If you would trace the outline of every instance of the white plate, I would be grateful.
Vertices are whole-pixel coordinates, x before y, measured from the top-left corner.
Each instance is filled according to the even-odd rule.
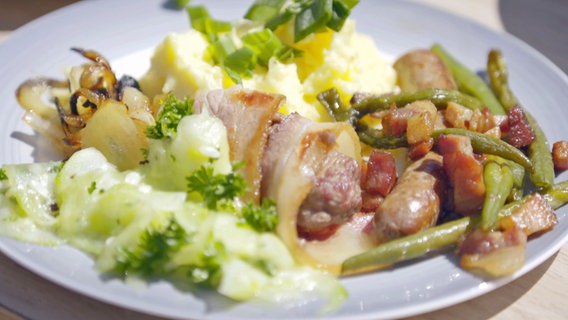
[[[70,51],[70,46],[96,49],[109,59],[117,73],[127,73],[137,76],[146,71],[150,50],[163,39],[167,32],[187,30],[189,24],[185,13],[168,8],[165,0],[138,0],[118,1],[106,0],[80,2],[47,15],[19,29],[0,46],[0,97],[1,101],[0,136],[0,164],[21,163],[49,159],[49,153],[34,147],[35,135],[20,120],[22,113],[14,97],[14,91],[20,83],[31,77],[46,76],[61,78],[66,67],[85,62],[82,58]],[[533,113],[541,124],[550,141],[568,139],[568,129],[561,121],[568,118],[568,109],[563,107],[568,98],[568,78],[540,54],[522,42],[506,34],[499,34],[471,22],[413,2],[394,0],[360,2],[353,15],[359,30],[373,36],[380,50],[393,57],[413,48],[426,47],[438,42],[474,70],[483,70],[489,48],[500,48],[509,64],[512,88],[527,109]],[[451,253],[400,265],[393,269],[362,276],[351,277],[342,280],[350,295],[348,301],[336,312],[326,316],[334,319],[393,318],[413,315],[449,306],[483,294],[511,281],[534,268],[556,252],[568,238],[567,209],[558,210],[559,224],[553,231],[529,242],[526,265],[512,277],[487,282],[461,270]],[[143,290],[133,288],[117,280],[103,278],[93,270],[91,258],[69,247],[47,248],[0,238],[0,249],[8,256],[30,270],[62,286],[109,303],[152,314],[180,318],[305,318],[316,317],[313,303],[306,302],[291,306],[269,307],[247,303],[235,304],[208,292],[189,293],[177,290],[167,283],[158,282]],[[207,7],[216,18],[231,20],[241,17],[250,3],[227,1],[207,1]]]

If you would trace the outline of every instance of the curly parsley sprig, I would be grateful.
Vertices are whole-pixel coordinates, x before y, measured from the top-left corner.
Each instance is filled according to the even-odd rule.
[[[272,199],[264,198],[261,203],[261,205],[255,205],[251,203],[248,204],[243,207],[241,213],[244,220],[255,230],[259,232],[270,232],[274,231],[279,221],[276,209],[275,203]]]
[[[212,210],[231,208],[232,201],[237,197],[243,195],[247,187],[245,179],[235,171],[242,165],[240,163],[233,166],[233,172],[226,174],[215,174],[212,165],[203,165],[196,169],[191,176],[187,177],[188,192],[195,192],[201,195],[207,207]],[[245,223],[258,232],[270,232],[274,231],[278,222],[278,217],[275,204],[273,200],[265,198],[260,205],[249,202],[242,207],[239,214]]]
[[[141,233],[135,246],[127,248],[120,248],[118,252],[116,270],[120,275],[137,274],[144,276],[151,276],[166,272],[165,267],[167,263],[175,253],[188,243],[190,237],[174,218],[170,217],[166,223],[161,224],[151,225]]]
[[[224,201],[231,201],[236,197],[244,194],[247,186],[245,180],[240,174],[233,172],[226,174],[215,174],[212,165],[202,165],[193,172],[187,179],[188,192],[196,192],[201,195],[207,207],[212,210],[217,209],[220,203]],[[233,171],[237,167],[233,166]]]
[[[161,108],[158,114],[155,125],[151,126],[146,129],[146,136],[152,139],[157,139],[170,138],[176,135],[177,131],[177,127],[182,118],[185,116],[194,114],[193,104],[193,100],[186,97],[183,101],[177,98],[172,94],[169,94],[165,100],[161,104]]]

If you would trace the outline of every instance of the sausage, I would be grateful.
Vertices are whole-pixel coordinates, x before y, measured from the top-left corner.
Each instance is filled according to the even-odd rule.
[[[442,156],[433,152],[429,152],[422,158],[410,165],[402,174],[391,192],[377,209],[375,213],[373,233],[379,244],[402,236],[412,234],[432,226],[436,223],[440,210],[445,199],[447,186],[442,161]]]
[[[411,51],[403,55],[395,62],[393,66],[397,73],[398,79],[398,83],[402,91],[407,92],[414,92],[425,89],[430,89],[434,88],[438,89],[457,90],[457,85],[450,71],[437,55],[426,49],[420,49]]]

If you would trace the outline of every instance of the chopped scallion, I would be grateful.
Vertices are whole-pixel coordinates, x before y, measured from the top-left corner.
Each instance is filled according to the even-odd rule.
[[[276,15],[269,20],[265,23],[265,27],[271,30],[275,30],[279,26],[284,24],[291,20],[295,15],[296,14],[292,11],[288,9]]]
[[[274,56],[284,45],[279,38],[274,35],[271,30],[267,29],[263,29],[263,30],[250,33],[243,36],[242,39],[244,46],[250,49],[255,52],[258,58],[258,63],[263,66],[267,68],[270,58]]]
[[[265,23],[280,12],[286,0],[256,0],[251,6],[243,18],[253,21]]]
[[[257,57],[255,53],[250,49],[246,47],[241,47],[243,48],[238,49],[226,57],[224,63],[224,67],[226,71],[231,78],[235,83],[242,83],[241,78],[248,78],[252,77],[253,72],[256,67],[257,61]]]
[[[308,5],[302,8],[302,10],[296,15],[294,27],[294,41],[298,42],[309,35],[318,31],[324,28],[332,16],[333,0],[322,0],[320,1],[314,1]]]
[[[220,35],[216,41],[212,42],[208,48],[208,51],[217,65],[223,65],[226,57],[232,53],[237,50],[236,46],[233,41],[229,35]]]
[[[330,19],[327,24],[329,28],[337,32],[341,30],[345,21],[350,14],[351,10],[358,2],[358,0],[333,0],[332,9],[332,15]]]
[[[192,27],[193,28],[207,36],[210,41],[215,41],[221,33],[228,32],[232,29],[231,23],[214,19],[210,16],[208,12],[204,6],[187,6],[186,9],[190,18]]]

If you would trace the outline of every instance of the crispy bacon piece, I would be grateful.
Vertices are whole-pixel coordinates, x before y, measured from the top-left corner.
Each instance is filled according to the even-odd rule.
[[[564,171],[568,169],[568,142],[566,141],[558,141],[553,144],[552,155],[555,169],[559,171]]]
[[[454,207],[454,211],[464,215],[470,215],[478,213],[481,209],[484,201],[485,193],[485,185],[483,179],[483,164],[475,158],[469,137],[454,135],[444,135],[439,137],[438,142],[438,149],[443,158],[443,166],[452,187],[452,202]]]
[[[384,133],[388,135],[401,136],[406,133],[409,144],[412,144],[427,140],[430,138],[435,126],[437,117],[437,110],[431,101],[416,101],[401,108],[394,108],[383,114],[381,122],[382,124]]]
[[[396,182],[396,166],[394,157],[388,152],[378,150],[374,150],[371,154],[367,163],[361,166],[361,178],[362,200],[361,212],[375,212],[383,201],[385,196],[389,193]]]
[[[374,150],[371,154],[367,163],[364,181],[362,181],[362,189],[369,194],[374,195],[379,195],[385,198],[389,192],[390,192],[396,181],[396,166],[394,157],[386,151]]]
[[[530,144],[535,138],[534,132],[530,125],[522,108],[516,105],[509,110],[507,115],[507,119],[505,128],[506,132],[505,139],[508,143],[518,148],[526,146]]]
[[[419,113],[419,111],[413,109],[407,108],[393,108],[384,114],[382,118],[383,131],[386,135],[399,136],[403,136],[407,129],[407,123],[409,118]]]
[[[476,229],[466,235],[458,244],[458,255],[485,255],[497,249],[508,246],[521,244],[526,241],[526,236],[523,237],[522,230],[513,228],[510,228],[508,232],[496,231],[484,231],[481,229]]]
[[[431,151],[434,145],[434,140],[431,136],[428,140],[423,141],[410,145],[408,151],[408,155],[410,159],[415,160],[419,159],[425,155],[430,151]]]
[[[522,230],[515,228],[502,231],[485,231],[477,229],[467,234],[458,244],[458,254],[460,257],[460,264],[464,269],[475,270],[480,270],[491,276],[503,276],[511,274],[518,270],[524,265],[527,236]]]
[[[446,108],[443,112],[444,116],[444,120],[448,123],[448,125],[454,128],[462,128],[467,129],[470,121],[473,115],[473,110],[467,108],[461,105],[454,102],[448,102]]]
[[[498,116],[492,115],[488,108],[472,110],[453,102],[449,102],[445,110],[443,111],[444,119],[450,127],[467,129],[473,131],[483,133],[492,133],[491,135],[501,139],[501,132],[499,124],[505,120],[505,116]]]
[[[502,219],[499,225],[499,230],[493,231],[484,231],[478,228],[469,233],[459,241],[457,251],[462,267],[466,269],[479,269],[492,276],[502,276],[512,274],[522,267],[524,263],[526,243],[529,236],[548,231],[556,225],[557,219],[554,211],[544,197],[540,193],[535,193],[513,211],[511,215]]]
[[[528,236],[548,231],[554,227],[557,223],[557,218],[555,213],[551,206],[541,194],[535,193],[509,216],[500,220],[500,228],[506,230],[515,228],[523,231]]]

